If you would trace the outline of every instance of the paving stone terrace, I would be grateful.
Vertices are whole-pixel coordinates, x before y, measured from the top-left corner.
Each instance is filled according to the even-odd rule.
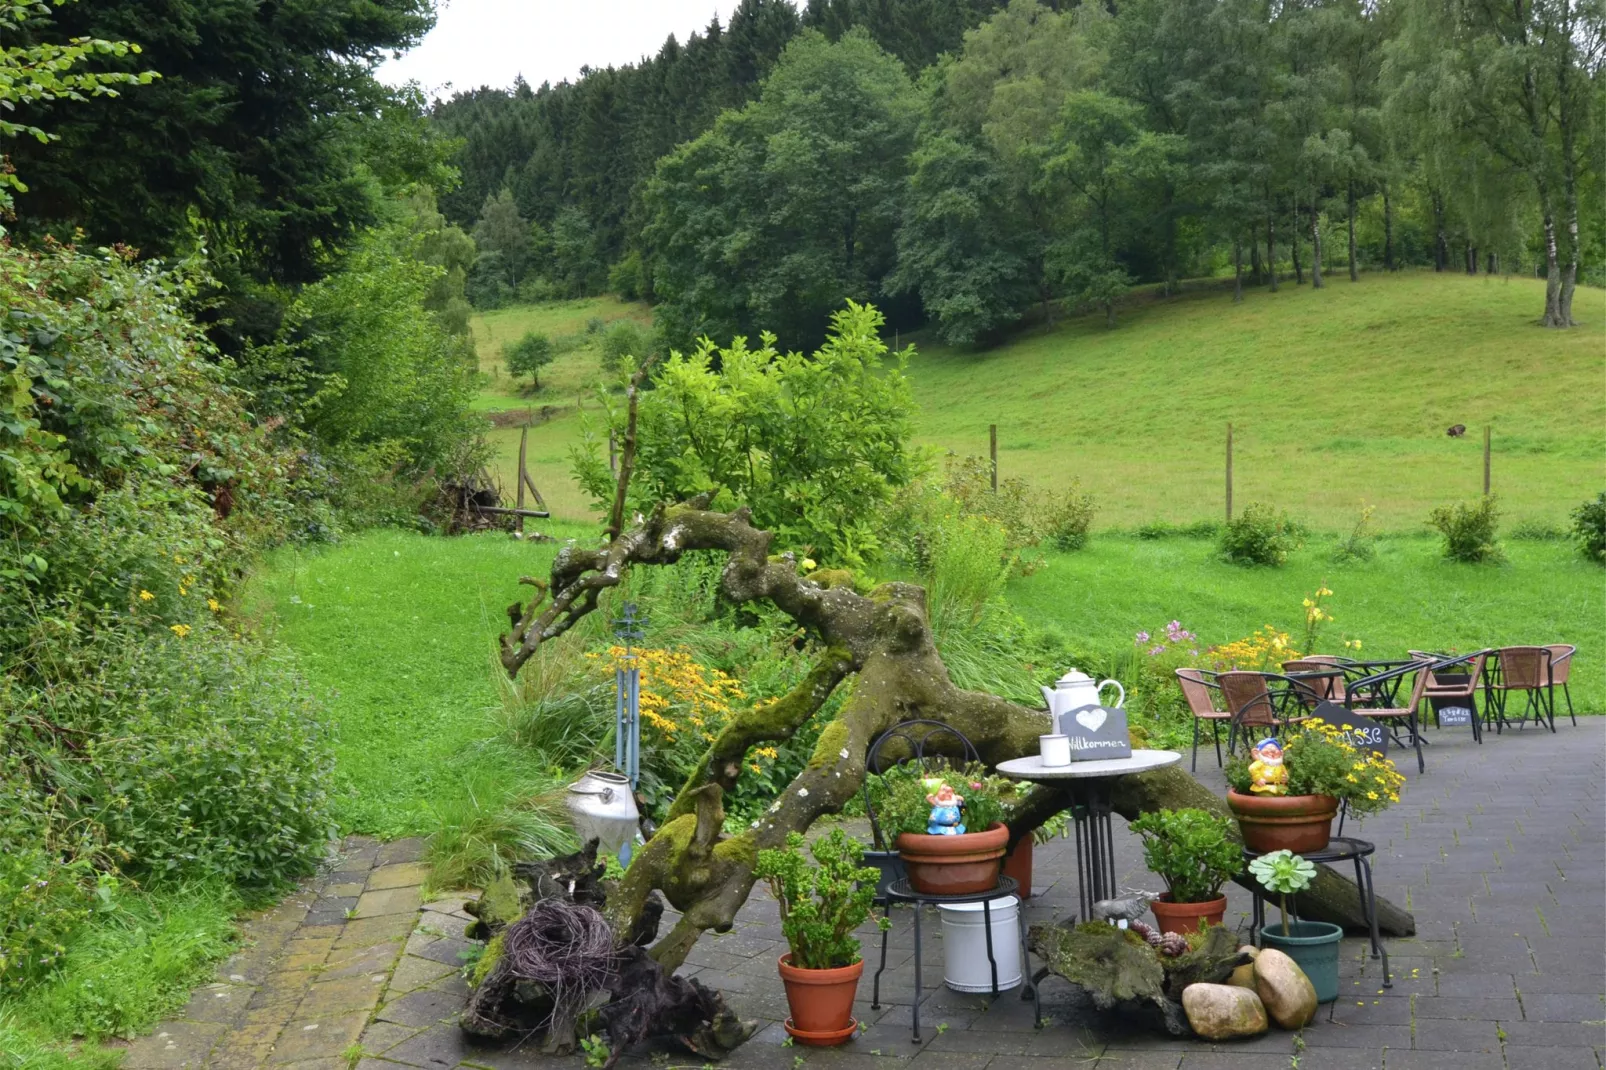
[[[997,998],[960,994],[943,987],[941,925],[934,915],[924,927],[923,1045],[911,1043],[912,934],[908,909],[895,910],[881,1011],[870,1009],[868,969],[855,1011],[865,1031],[843,1048],[786,1047],[784,997],[774,964],[784,949],[772,902],[757,891],[731,933],[702,939],[684,970],[723,992],[741,1014],[762,1020],[761,1031],[722,1065],[735,1070],[1057,1070],[1601,1070],[1606,1040],[1606,819],[1602,807],[1606,718],[1590,718],[1553,734],[1530,727],[1474,744],[1467,729],[1432,731],[1425,776],[1402,760],[1410,784],[1403,804],[1345,831],[1376,842],[1376,890],[1416,912],[1417,937],[1387,941],[1395,984],[1386,990],[1361,938],[1344,940],[1340,998],[1299,1035],[1275,1031],[1250,1041],[1214,1044],[1132,1031],[1073,1002],[1068,986],[1051,977],[1042,986],[1046,1028],[1034,1030],[1030,1005],[1011,992]],[[420,903],[416,840],[388,845],[350,839],[331,872],[249,926],[253,944],[221,967],[216,983],[197,991],[184,1014],[133,1045],[126,1070],[190,1067],[340,1070],[579,1068],[581,1057],[545,1058],[529,1049],[469,1045],[454,1022],[467,991],[459,975],[465,922],[461,897]],[[1076,901],[1074,852],[1068,839],[1038,847],[1029,922],[1063,919]],[[1134,838],[1117,821],[1117,855],[1123,886],[1155,889]],[[701,1058],[667,1050],[635,1053],[618,1064],[626,1070],[702,1067]],[[1251,897],[1232,887],[1227,923],[1247,928]],[[1225,789],[1212,755],[1201,752],[1199,778],[1213,788]],[[874,965],[874,937],[867,933],[867,956]]]

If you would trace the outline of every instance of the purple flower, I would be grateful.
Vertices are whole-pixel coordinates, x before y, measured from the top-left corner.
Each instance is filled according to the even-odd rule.
[[[1194,657],[1198,657],[1200,652],[1196,649],[1190,649],[1190,655]]]
[[[1148,650],[1149,656],[1154,656],[1164,652],[1165,648],[1163,645],[1157,645]]]
[[[1149,632],[1139,630],[1136,634],[1135,641],[1139,643],[1147,642],[1150,638]]]

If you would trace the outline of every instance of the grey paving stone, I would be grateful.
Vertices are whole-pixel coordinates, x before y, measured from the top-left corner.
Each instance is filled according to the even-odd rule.
[[[1499,1052],[1437,1051],[1415,1051],[1397,1050],[1391,1048],[1385,1052],[1385,1070],[1503,1070],[1504,1062]]]
[[[1596,1049],[1588,1047],[1567,1048],[1563,1047],[1513,1047],[1508,1045],[1506,1051],[1506,1070],[1599,1070],[1600,1065]]]

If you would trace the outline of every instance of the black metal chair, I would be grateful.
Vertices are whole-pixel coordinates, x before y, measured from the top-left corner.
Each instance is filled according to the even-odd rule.
[[[1354,715],[1388,723],[1390,733],[1396,744],[1403,746],[1398,737],[1399,723],[1404,722],[1410,734],[1410,743],[1415,749],[1420,773],[1425,772],[1425,762],[1422,750],[1423,741],[1418,718],[1418,708],[1421,704],[1431,673],[1431,661],[1414,661],[1355,681],[1350,690],[1352,694],[1358,693],[1382,696],[1397,696],[1404,678],[1415,673],[1415,679],[1407,700],[1401,705],[1395,705],[1397,698],[1382,706],[1355,706],[1352,699],[1349,707]]]
[[[1493,663],[1485,675],[1485,698],[1496,707],[1499,726],[1503,728],[1510,720],[1507,716],[1507,704],[1511,692],[1521,692],[1525,697],[1525,705],[1518,727],[1525,727],[1530,717],[1538,724],[1547,726],[1555,733],[1553,704],[1546,699],[1553,699],[1553,651],[1547,646],[1512,646],[1493,651]]]
[[[1248,738],[1253,729],[1285,730],[1288,726],[1308,719],[1307,714],[1290,712],[1290,705],[1303,710],[1302,702],[1310,690],[1285,676],[1276,673],[1236,670],[1219,673],[1216,680],[1231,718],[1228,739],[1228,754],[1234,754],[1238,738]]]

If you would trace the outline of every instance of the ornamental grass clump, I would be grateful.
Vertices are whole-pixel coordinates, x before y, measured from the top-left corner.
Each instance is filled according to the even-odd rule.
[[[1194,808],[1143,813],[1130,827],[1143,838],[1145,865],[1166,882],[1171,903],[1205,903],[1220,898],[1223,883],[1242,872],[1243,866],[1240,844],[1233,835],[1235,827],[1233,820]]]
[[[1293,733],[1283,748],[1283,762],[1288,774],[1286,791],[1272,794],[1332,796],[1348,803],[1350,813],[1357,816],[1378,812],[1399,801],[1404,779],[1392,761],[1373,752],[1360,750],[1349,743],[1341,729],[1318,718],[1311,718],[1300,727],[1288,729]],[[1242,752],[1227,759],[1226,777],[1233,790],[1241,794],[1249,794],[1252,786],[1249,755]]]
[[[861,866],[863,847],[838,828],[811,844],[812,866],[803,855],[803,835],[790,832],[785,849],[760,850],[754,874],[768,884],[779,908],[783,933],[789,945],[791,965],[801,969],[824,970],[850,966],[860,960],[860,942],[854,933],[870,915],[878,874],[877,868]]]

